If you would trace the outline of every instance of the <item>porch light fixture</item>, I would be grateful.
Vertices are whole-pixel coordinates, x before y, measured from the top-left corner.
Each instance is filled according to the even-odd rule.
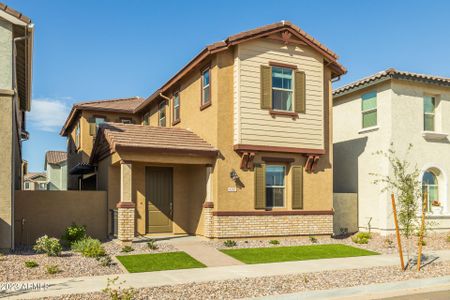
[[[230,178],[234,181],[240,180],[239,179],[239,177],[237,173],[233,168],[232,171],[230,173]]]

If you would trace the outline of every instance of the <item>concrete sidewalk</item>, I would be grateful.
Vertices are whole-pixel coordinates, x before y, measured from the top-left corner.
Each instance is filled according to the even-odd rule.
[[[262,300],[295,300],[299,299],[306,300],[333,299],[338,300],[379,299],[383,299],[400,296],[408,295],[410,299],[411,295],[424,294],[441,291],[448,292],[448,296],[444,299],[450,299],[450,276],[442,276],[444,277],[407,280],[409,281],[402,281],[351,287],[327,290],[311,291],[287,294],[283,295],[271,296],[256,298]]]
[[[251,265],[240,265],[194,269],[164,271],[143,273],[123,274],[118,275],[120,281],[126,281],[123,287],[130,286],[136,288],[151,287],[199,282],[260,277],[337,270],[353,269],[396,265],[400,264],[397,256],[389,255],[377,255],[360,257],[327,259]],[[108,278],[113,278],[117,275],[99,276],[57,279],[47,280],[36,280],[14,283],[13,287],[22,287],[31,284],[44,286],[48,285],[47,289],[32,289],[16,291],[13,289],[4,290],[4,285],[0,285],[3,289],[1,292],[0,297],[10,296],[8,299],[30,299],[47,296],[57,296],[67,294],[95,292],[101,291],[106,286]],[[439,261],[446,261],[450,260],[450,250],[428,252],[439,257]]]

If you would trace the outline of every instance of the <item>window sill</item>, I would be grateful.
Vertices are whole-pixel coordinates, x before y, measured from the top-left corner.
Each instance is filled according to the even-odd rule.
[[[207,108],[212,105],[211,101],[209,102],[204,104],[200,106],[200,111],[201,111]]]
[[[370,127],[364,128],[358,131],[359,135],[360,134],[376,131],[379,130],[380,127],[378,126],[374,126]]]
[[[425,218],[432,219],[450,219],[450,213],[446,212],[444,212],[440,214],[427,213],[425,214]],[[421,218],[421,215],[417,215],[417,217]]]
[[[447,139],[448,134],[446,133],[437,132],[431,131],[422,131],[422,136],[427,140],[443,140]]]
[[[172,122],[172,126],[174,126],[180,123],[182,121],[180,119]]]
[[[292,117],[293,119],[297,119],[299,116],[300,115],[296,112],[285,111],[273,110],[269,110],[269,114],[274,117],[277,116],[281,116]]]

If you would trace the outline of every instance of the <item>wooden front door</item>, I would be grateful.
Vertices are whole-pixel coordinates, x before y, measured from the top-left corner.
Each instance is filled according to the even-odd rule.
[[[158,167],[146,167],[146,189],[147,215],[147,233],[161,233],[172,232],[173,183],[173,172],[172,168]]]

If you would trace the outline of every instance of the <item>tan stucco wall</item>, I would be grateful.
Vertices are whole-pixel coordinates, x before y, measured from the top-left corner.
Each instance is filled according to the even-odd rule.
[[[0,67],[1,65],[0,72],[0,89],[12,89],[12,61],[13,61],[12,57],[13,35],[13,25],[9,22],[0,18]]]
[[[107,230],[106,226],[107,222],[106,197],[106,193],[102,191],[17,191],[15,202],[15,219],[21,221],[24,219],[24,227],[19,224],[15,227],[16,239],[16,244],[33,244],[37,238],[45,234],[54,237],[60,238],[63,233],[65,228],[74,222],[78,224],[87,226],[87,234],[95,238],[106,239]]]

